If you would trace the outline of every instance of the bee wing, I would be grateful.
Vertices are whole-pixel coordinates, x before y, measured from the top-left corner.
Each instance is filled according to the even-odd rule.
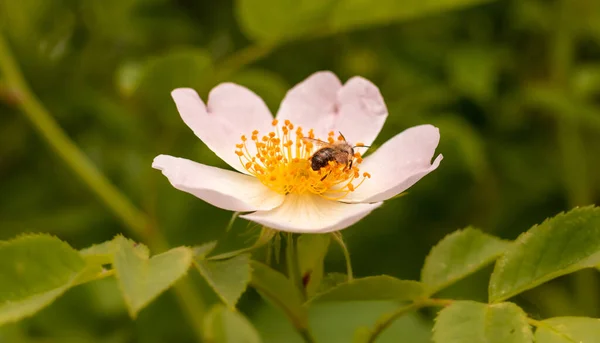
[[[317,146],[322,147],[332,145],[328,142],[326,142],[318,139],[306,137],[304,137],[301,139],[305,142],[309,142]]]

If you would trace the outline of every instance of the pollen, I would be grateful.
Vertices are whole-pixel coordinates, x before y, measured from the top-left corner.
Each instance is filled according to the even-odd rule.
[[[316,138],[313,129],[308,130],[306,135],[302,127],[296,126],[288,120],[281,122],[275,119],[272,123],[272,132],[259,132],[255,129],[250,135],[250,139],[245,135],[240,137],[241,144],[235,144],[235,152],[239,157],[242,166],[265,185],[274,191],[281,194],[315,194],[330,200],[341,200],[351,192],[355,191],[370,176],[367,172],[361,174],[359,169],[362,159],[360,152],[353,155],[346,155],[348,163],[339,163],[337,159],[332,159],[321,168],[317,170],[312,170],[312,161],[315,153],[331,144],[338,144],[346,140],[341,134],[336,138],[334,132],[329,132],[328,137]]]

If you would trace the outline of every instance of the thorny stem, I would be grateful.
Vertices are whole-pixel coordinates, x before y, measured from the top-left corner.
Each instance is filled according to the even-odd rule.
[[[378,319],[374,326],[370,331],[370,334],[366,342],[371,343],[375,342],[379,335],[386,329],[396,320],[406,314],[424,307],[442,307],[449,306],[452,302],[452,300],[442,299],[422,299],[408,305],[399,308],[395,311],[390,313],[385,314]]]
[[[66,134],[30,89],[4,37],[0,31],[0,70],[4,76],[4,80],[14,103],[29,120],[33,126],[63,161],[104,203],[123,223],[130,234],[144,239],[148,245],[155,249],[169,249],[166,241],[152,225],[147,215],[141,211],[104,176]],[[185,278],[174,285],[174,290],[179,302],[188,318],[199,341],[204,340],[202,331],[204,302],[200,294],[196,292],[189,279]]]

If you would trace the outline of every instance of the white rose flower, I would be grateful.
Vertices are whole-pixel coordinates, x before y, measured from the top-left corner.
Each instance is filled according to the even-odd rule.
[[[223,83],[211,90],[206,106],[194,90],[185,88],[175,89],[172,95],[182,119],[213,152],[238,172],[226,170],[167,155],[158,155],[153,162],[153,168],[161,170],[175,188],[191,194],[217,207],[231,211],[251,212],[240,217],[280,231],[300,233],[325,233],[344,229],[359,221],[387,200],[406,190],[427,174],[436,169],[442,159],[441,153],[431,162],[440,139],[439,130],[430,124],[410,128],[396,135],[363,160],[361,156],[379,133],[388,115],[387,108],[377,87],[362,77],[353,77],[344,84],[331,72],[317,72],[290,90],[285,97],[274,120],[262,99],[248,89],[232,83]]]

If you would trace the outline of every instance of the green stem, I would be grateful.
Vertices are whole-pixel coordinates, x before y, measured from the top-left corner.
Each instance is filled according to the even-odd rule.
[[[424,307],[444,307],[450,305],[452,302],[452,300],[440,299],[423,299],[410,304],[399,308],[395,311],[390,313],[385,314],[378,319],[374,327],[370,330],[370,334],[365,342],[371,343],[375,342],[375,341],[383,331],[389,327],[393,322],[404,315],[417,310]]]
[[[308,343],[312,343],[316,342],[309,331],[305,329],[301,330],[299,330],[299,332],[304,342]]]
[[[585,147],[579,133],[579,114],[574,112],[578,110],[575,106],[570,106],[558,115],[557,140],[562,162],[564,181],[570,207],[588,204],[592,202],[592,197],[586,165]],[[556,28],[551,37],[552,50],[550,56],[550,81],[552,85],[566,93],[567,98],[570,102],[572,98],[568,84],[568,80],[572,65],[574,52],[573,13],[570,0],[559,0],[556,4]]]
[[[292,233],[288,233],[287,237],[286,254],[286,258],[288,277],[292,282],[298,289],[305,299],[306,297],[306,291],[304,286],[302,282],[302,277],[299,264],[298,257],[294,236]]]
[[[580,110],[578,106],[569,106],[557,116],[556,138],[562,165],[562,169],[565,191],[567,196],[569,207],[581,206],[593,203],[593,195],[591,190],[585,145],[580,133]],[[573,98],[569,85],[569,75],[572,69],[575,46],[575,33],[573,29],[576,16],[573,9],[571,0],[558,0],[555,5],[556,25],[551,37],[550,72],[550,81],[553,86],[563,91],[570,103]],[[580,304],[579,308],[588,309],[596,309],[600,304],[600,300],[595,289],[588,286],[593,284],[595,275],[583,272],[572,276],[577,291],[573,292],[574,303]]]
[[[4,37],[0,31],[0,69],[16,105],[29,120],[33,126],[65,163],[104,203],[123,223],[131,235],[143,238],[151,248],[168,249],[168,245],[166,241],[152,225],[146,214],[141,211],[134,205],[103,175],[65,133],[43,105],[30,89]],[[203,323],[202,315],[204,307],[203,300],[200,294],[196,292],[189,279],[185,278],[175,285],[174,290],[183,309],[195,331],[198,341],[203,341],[201,330]]]
[[[147,226],[146,217],[134,206],[96,169],[92,163],[67,136],[50,115],[46,109],[30,90],[3,36],[0,33],[0,68],[11,91],[16,100],[16,104],[30,121],[38,132],[62,159],[100,198],[125,224],[138,237],[143,237]]]
[[[231,251],[216,255],[207,257],[207,259],[212,260],[217,260],[228,259],[241,254],[251,252],[269,243],[276,233],[276,231],[264,228],[263,228],[260,235],[253,245],[249,247],[244,248],[233,251]]]
[[[225,232],[229,232],[233,226],[234,223],[237,218],[241,213],[242,212],[234,212],[226,228]]]
[[[340,246],[343,252],[346,264],[347,273],[348,281],[352,281],[353,279],[353,271],[349,251],[343,239],[342,235],[338,232],[333,232],[332,235],[334,239]]]
[[[204,327],[204,319],[205,305],[202,297],[193,283],[189,276],[185,276],[178,281],[172,288],[176,296],[177,301],[192,328],[198,342],[204,342],[205,338],[203,329]]]

